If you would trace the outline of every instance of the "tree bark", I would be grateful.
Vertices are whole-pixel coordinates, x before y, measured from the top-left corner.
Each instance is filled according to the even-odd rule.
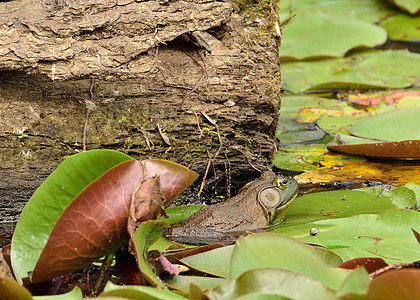
[[[273,149],[275,127],[278,119],[280,80],[276,33],[272,24],[271,7],[249,2],[242,7],[237,3],[233,13],[231,3],[206,0],[183,1],[169,0],[156,1],[106,0],[19,0],[0,4],[0,61],[0,220],[0,231],[10,235],[16,220],[24,205],[38,186],[66,157],[82,150],[85,119],[88,111],[86,149],[106,148],[122,151],[137,159],[150,157],[169,159],[187,166],[203,175],[210,159],[212,167],[209,171],[206,188],[213,191],[203,195],[214,199],[214,184],[226,185],[225,173],[230,170],[234,189],[256,174],[256,170],[268,167]],[[201,176],[188,196],[196,195],[202,180]],[[0,246],[7,241],[0,236]]]

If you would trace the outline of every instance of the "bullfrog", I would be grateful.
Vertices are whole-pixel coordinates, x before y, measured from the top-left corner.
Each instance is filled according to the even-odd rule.
[[[243,187],[235,197],[229,199],[222,203],[203,207],[191,216],[177,227],[173,228],[169,237],[175,241],[193,244],[207,244],[215,242],[220,242],[226,244],[232,243],[241,235],[247,231],[258,232],[280,223],[283,219],[289,206],[296,196],[298,191],[298,186],[296,181],[288,177],[277,175],[271,171],[264,171],[259,179],[250,182]]]

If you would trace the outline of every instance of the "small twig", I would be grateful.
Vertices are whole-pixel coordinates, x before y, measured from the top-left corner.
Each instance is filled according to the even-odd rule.
[[[261,173],[262,173],[262,171],[256,167],[251,163],[249,158],[247,154],[240,149],[236,147],[232,147],[241,153],[246,157],[248,163],[252,168]]]
[[[180,45],[176,45],[187,55],[198,65],[199,65],[203,72],[203,75],[193,89],[188,92],[183,98],[184,99],[180,102],[180,106],[182,106],[186,98],[197,89],[206,75],[207,74],[207,70],[190,54],[182,47]]]
[[[83,137],[83,151],[86,151],[86,144],[87,128],[89,115],[91,108],[87,106],[86,107],[86,113],[84,126]],[[94,98],[93,93],[94,83],[94,79],[92,78],[91,82],[91,86],[89,91],[90,93],[90,97],[91,97],[90,101],[93,103]]]
[[[86,141],[87,129],[89,114],[89,110],[87,110],[86,113],[84,126],[83,137],[83,151],[86,151]]]
[[[107,255],[100,268],[98,276],[96,279],[96,282],[94,287],[91,291],[91,296],[97,296],[104,280],[106,279],[106,274],[112,263],[115,253],[111,253]]]
[[[219,154],[223,146],[223,143],[220,134],[219,129],[217,124],[215,124],[216,132],[212,131],[211,132],[208,128],[204,128],[199,132],[201,132],[201,136],[203,136],[203,131],[207,130],[208,131],[208,135],[207,136],[211,133],[213,133],[217,135],[219,139],[219,143],[220,143],[219,147],[217,151],[213,157],[209,159],[203,179],[201,184],[200,189],[198,193],[198,198],[200,198],[201,194],[203,191],[205,183],[208,173],[209,169],[211,164],[214,160]]]
[[[228,197],[229,200],[231,196],[231,189],[230,191],[231,181],[231,167],[230,160],[229,160],[227,155],[225,151],[223,151],[227,162],[228,162],[228,167],[227,169],[226,162],[224,162],[225,166],[226,178],[226,182]]]
[[[209,77],[206,64],[204,59],[200,52],[197,50],[198,55],[199,55],[204,67],[205,72],[207,80],[206,89],[206,99],[209,100]]]

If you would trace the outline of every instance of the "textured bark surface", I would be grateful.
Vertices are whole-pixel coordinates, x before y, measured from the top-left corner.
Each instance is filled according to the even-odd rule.
[[[94,78],[93,97],[87,130],[87,149],[105,148],[123,151],[137,159],[153,157],[173,160],[187,166],[203,175],[209,158],[214,156],[220,145],[218,136],[213,133],[202,139],[198,126],[219,132],[223,146],[209,173],[205,198],[214,198],[213,184],[225,185],[225,165],[230,166],[233,189],[257,174],[247,161],[261,169],[268,165],[273,149],[274,135],[279,105],[279,65],[275,33],[269,24],[270,10],[259,8],[253,11],[251,2],[244,5],[260,19],[254,22],[254,14],[232,13],[231,3],[211,1],[76,1],[68,0],[48,1],[19,0],[0,4],[0,41],[0,221],[0,234],[8,236],[12,231],[15,221],[26,202],[34,191],[62,160],[82,149],[82,140],[86,111],[85,105],[76,101],[75,97],[90,99],[89,89]],[[202,177],[200,177],[188,200],[193,201]],[[20,129],[27,137],[18,138]],[[128,120],[120,123],[123,114]]]

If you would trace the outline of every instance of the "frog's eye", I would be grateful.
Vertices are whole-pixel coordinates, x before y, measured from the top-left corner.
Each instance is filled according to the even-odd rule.
[[[273,184],[281,189],[282,189],[286,188],[289,182],[289,180],[285,178],[281,178],[277,177],[274,181]]]
[[[279,190],[276,188],[267,188],[259,192],[258,198],[260,202],[266,209],[270,211],[274,208],[278,207],[281,202],[281,198]]]

